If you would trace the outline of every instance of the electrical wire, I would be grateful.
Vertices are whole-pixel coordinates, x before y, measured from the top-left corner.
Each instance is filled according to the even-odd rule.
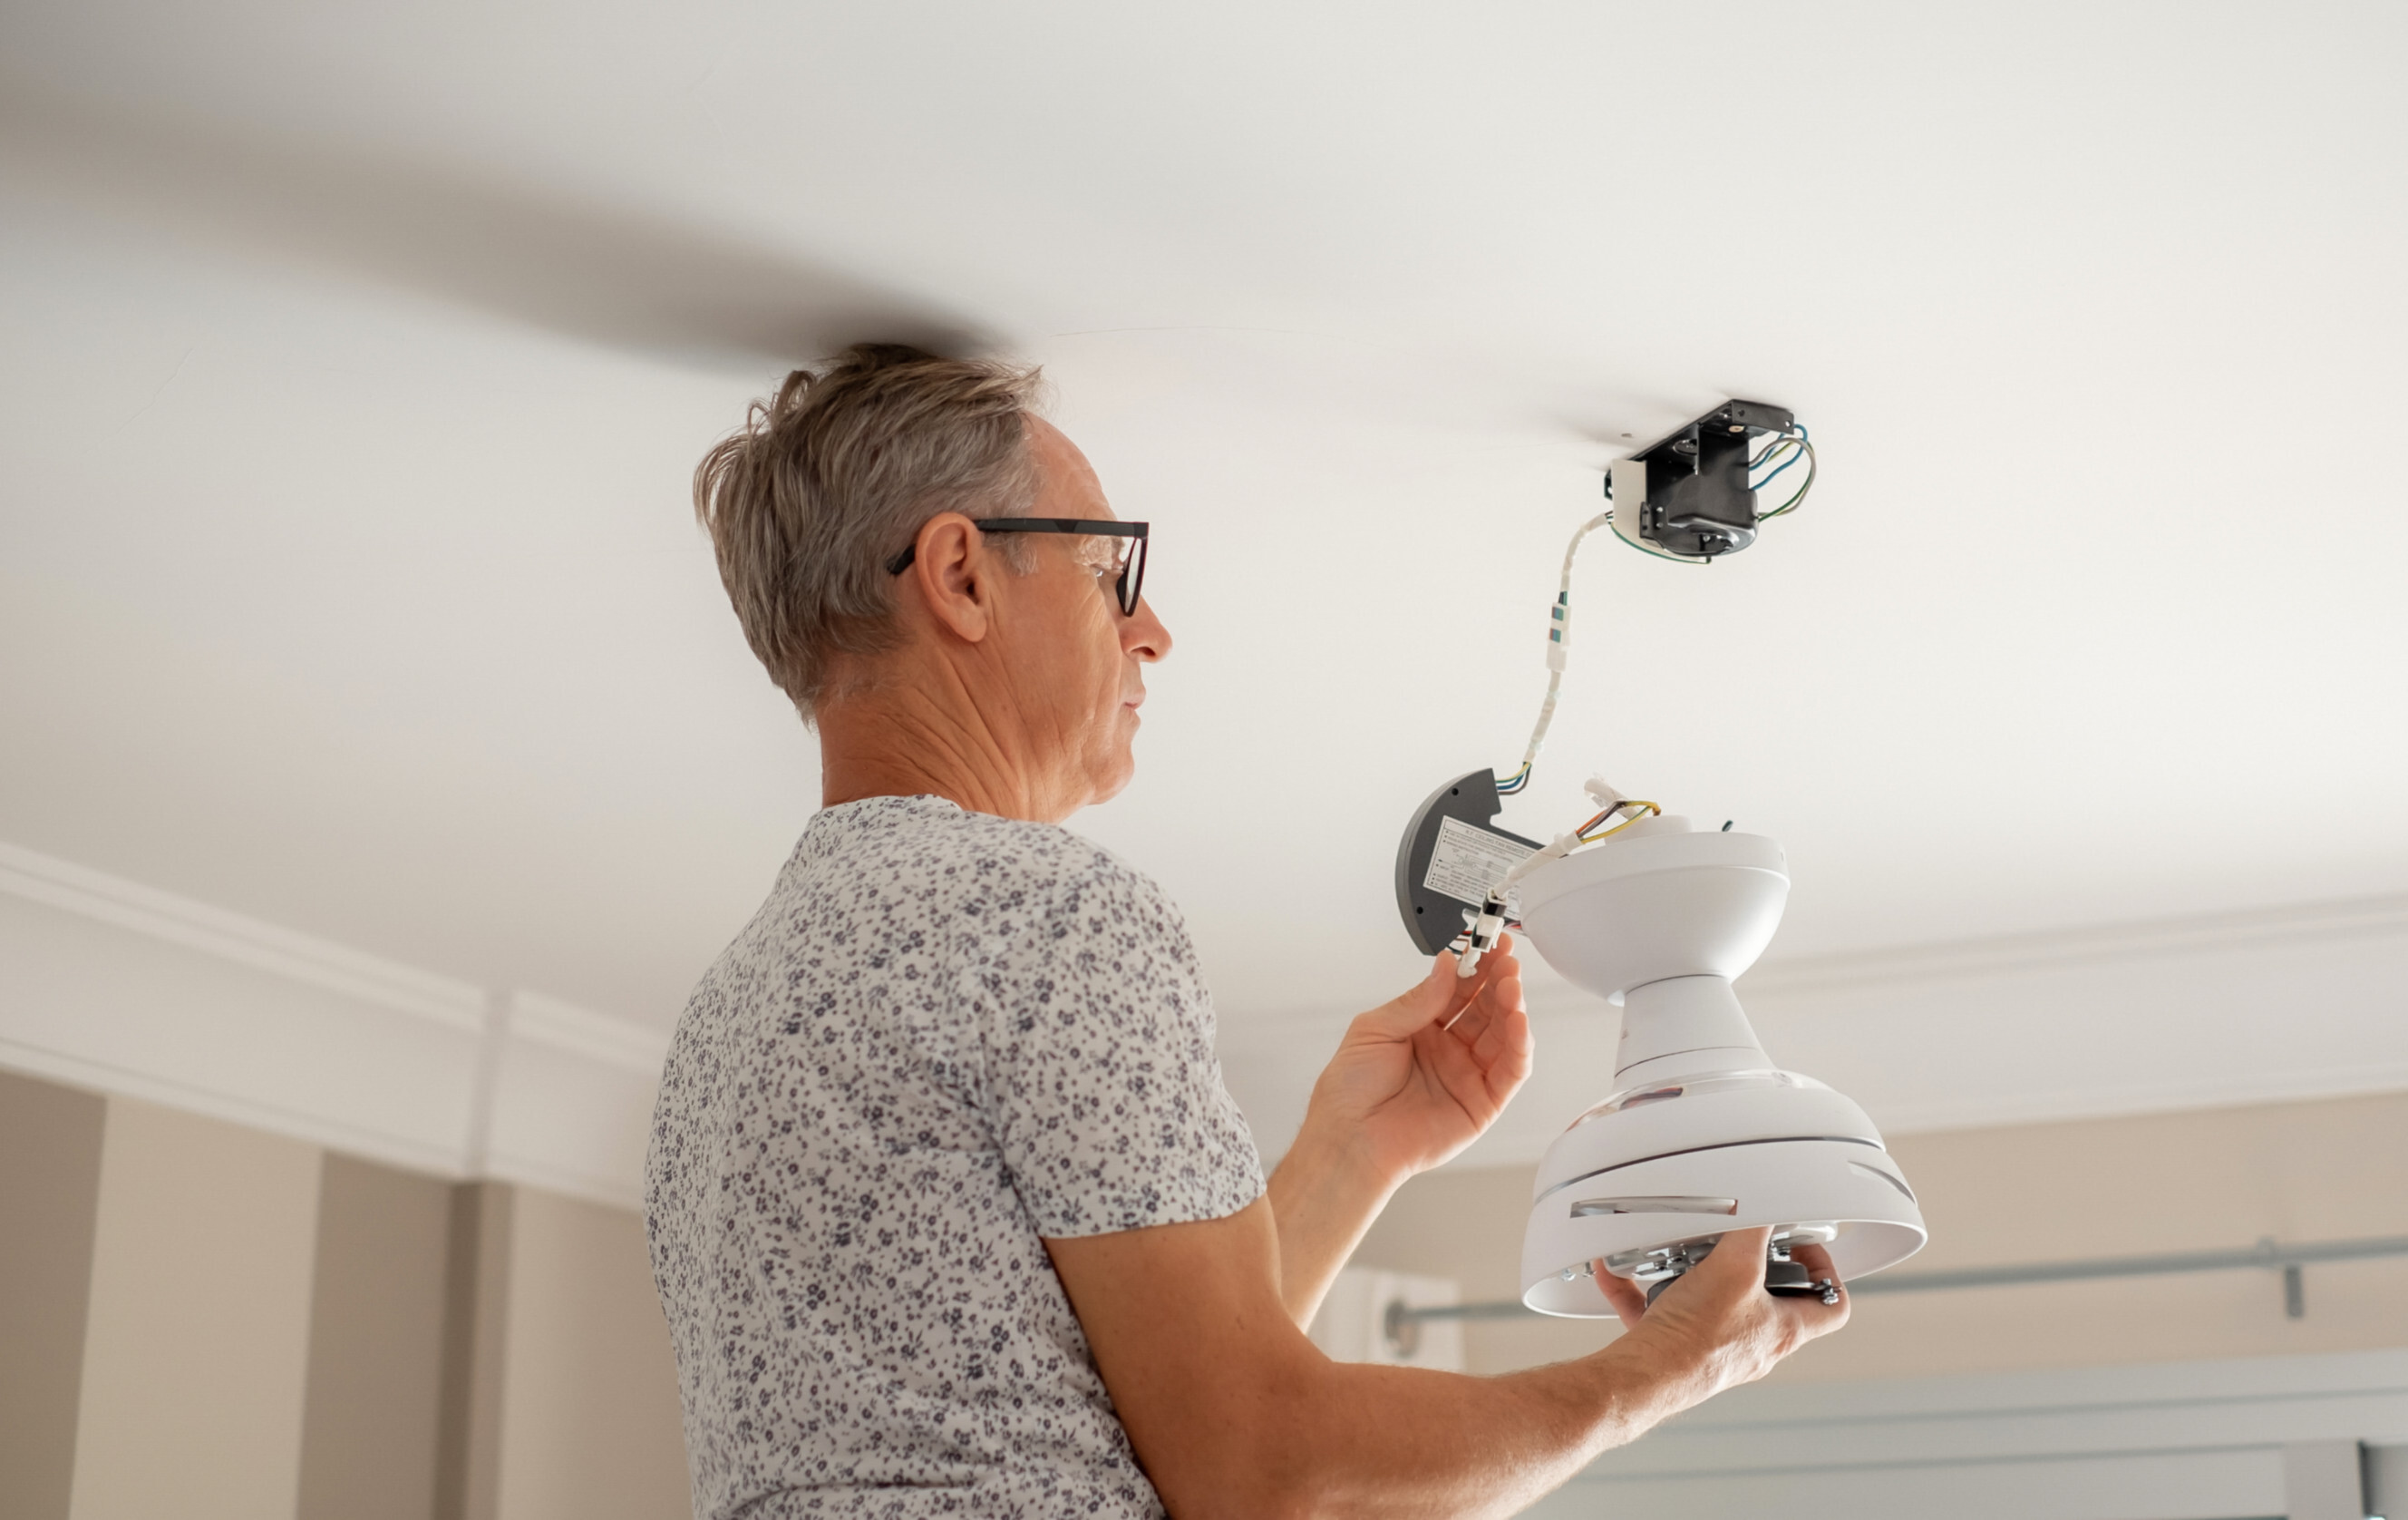
[[[1526,788],[1558,700],[1570,632],[1570,594],[1573,566],[1580,546],[1588,534],[1613,522],[1615,512],[1611,508],[1583,524],[1572,537],[1565,555],[1556,602],[1551,610],[1548,687],[1520,767],[1496,784],[1498,796],[1512,796]],[[1808,472],[1797,490],[1781,507],[1758,515],[1758,523],[1794,510],[1805,498],[1815,480],[1816,460],[1808,428],[1795,423],[1795,431],[1777,435],[1747,464],[1750,473],[1777,459],[1780,463],[1750,489],[1760,490],[1803,458]],[[1618,531],[1613,535],[1634,550],[1671,563],[1694,566],[1711,565],[1712,558],[1684,556],[1653,549]],[[1605,498],[1612,500],[1611,475],[1605,481]]]
[[[1815,481],[1817,470],[1817,461],[1812,442],[1800,437],[1800,448],[1807,466],[1807,474],[1794,494],[1779,508],[1758,514],[1759,523],[1792,512],[1805,499]]]
[[[1754,480],[1751,489],[1760,492],[1770,485],[1771,481],[1805,457],[1805,447],[1801,439],[1785,438],[1783,444],[1795,446],[1786,448],[1786,457],[1769,473]],[[1782,451],[1769,451],[1759,464],[1773,457]]]
[[[1637,823],[1641,817],[1650,815],[1661,816],[1660,805],[1651,801],[1626,798],[1598,815],[1574,833],[1581,843],[1597,842]],[[1612,827],[1592,835],[1590,830],[1614,813],[1626,810],[1644,810]]]
[[[1761,491],[1775,478],[1795,465],[1799,459],[1811,456],[1811,432],[1804,425],[1792,423],[1793,431],[1775,435],[1749,464],[1748,468],[1751,474],[1778,459],[1778,465],[1768,474],[1754,480],[1750,489]]]
[[[1526,788],[1556,707],[1568,655],[1570,628],[1570,592],[1574,563],[1582,543],[1591,532],[1611,523],[1611,509],[1586,522],[1573,534],[1564,556],[1557,600],[1552,609],[1547,664],[1550,671],[1547,689],[1521,765],[1512,775],[1498,786],[1498,794],[1511,796]]]

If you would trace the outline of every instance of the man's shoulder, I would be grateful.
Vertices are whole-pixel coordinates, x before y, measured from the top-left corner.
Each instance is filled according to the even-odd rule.
[[[977,898],[1003,895],[1029,907],[1062,904],[1073,907],[1096,896],[1169,906],[1156,882],[1107,849],[1060,825],[969,811],[939,797],[872,797],[825,810],[812,821],[793,865],[804,874],[836,873],[858,876],[866,885],[926,892],[936,896]]]

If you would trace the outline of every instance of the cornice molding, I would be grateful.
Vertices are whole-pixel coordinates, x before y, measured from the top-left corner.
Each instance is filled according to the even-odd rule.
[[[179,1080],[153,1071],[90,1058],[0,1035],[0,1067],[67,1085],[143,1100],[418,1171],[464,1180],[487,1174],[465,1165],[457,1146],[426,1143],[385,1130],[346,1122],[339,1117],[229,1094],[213,1085]],[[601,1196],[590,1181],[586,1186],[566,1189],[586,1196]]]
[[[0,841],[0,892],[64,911],[239,965],[473,1033],[483,1030],[487,994],[477,986]]]
[[[1743,982],[1747,996],[1835,993],[1907,983],[1983,981],[2102,965],[2196,956],[2298,945],[2408,937],[2408,894],[2402,894],[2030,934],[1886,948],[1767,962],[1748,973]]]
[[[1739,993],[1777,1061],[1841,1086],[1891,1134],[2062,1123],[2177,1111],[2344,1098],[2408,1089],[2408,894],[2383,896],[1766,962],[1740,982]],[[1611,1068],[1619,1012],[1565,982],[1534,955],[1526,957],[1526,990],[1541,1053],[1528,1085],[1499,1123],[1453,1166],[1520,1166],[1538,1158],[1569,1115],[1595,1100]],[[1268,1142],[1295,1132],[1315,1071],[1344,1026],[1344,1013],[1312,1009],[1224,1014],[1222,1055],[1234,1090]]]
[[[624,1206],[634,1203],[652,1089],[669,1044],[667,1033],[531,991],[486,989],[0,841],[0,896],[72,915],[176,951],[162,960],[128,940],[90,941],[19,919],[19,951],[40,968],[0,966],[0,990],[22,989],[0,999],[0,1063],[39,1076],[179,1108],[423,1171],[521,1182]],[[211,970],[213,963],[273,980]]]
[[[631,1023],[538,994],[515,990],[507,997],[503,1013],[509,1034],[620,1069],[647,1076],[657,1076],[666,1056],[671,1038],[668,1032]]]
[[[184,1108],[423,1170],[526,1182],[624,1206],[634,1200],[651,1093],[669,1044],[668,1033],[524,989],[493,991],[1,842],[0,896],[49,908],[317,994],[282,1011],[249,1009],[261,982],[237,981],[203,995],[207,963],[179,961],[195,994],[169,1008],[107,996],[70,1012],[0,1003],[0,1063],[55,1079]],[[1863,994],[1957,1002],[2056,972],[2114,966],[2228,964],[2238,974],[2252,954],[2408,939],[2408,894],[1778,961],[1749,974],[1742,995],[1767,1012]],[[2408,1069],[2378,1058],[2361,1064],[1966,1099],[1892,1099],[1885,1122],[1899,1130],[2021,1123],[2393,1089],[2408,1084]],[[1286,1018],[1224,1018],[1223,1057],[1265,1068],[1326,1053],[1344,1019],[1318,1009]],[[1590,999],[1541,972],[1530,983],[1534,1012],[1587,1023],[1598,1011]],[[207,1058],[211,1049],[274,1054],[236,1070]],[[108,967],[76,963],[70,980],[106,977]]]

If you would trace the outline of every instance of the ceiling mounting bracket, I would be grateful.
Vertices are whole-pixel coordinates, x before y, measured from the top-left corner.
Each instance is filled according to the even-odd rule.
[[[1672,556],[1705,561],[1749,547],[1757,533],[1756,494],[1749,482],[1750,464],[1757,436],[1794,434],[1797,426],[1791,411],[1764,403],[1733,399],[1721,405],[1612,466],[1605,488],[1614,504],[1614,531],[1640,548]]]

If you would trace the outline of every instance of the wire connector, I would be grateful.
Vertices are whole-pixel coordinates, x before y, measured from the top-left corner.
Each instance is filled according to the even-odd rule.
[[[1499,796],[1514,795],[1526,787],[1554,715],[1568,661],[1570,628],[1569,595],[1573,566],[1583,538],[1597,529],[1607,525],[1613,516],[1610,509],[1583,524],[1572,536],[1564,557],[1557,600],[1551,608],[1546,663],[1549,673],[1548,687],[1522,762],[1514,772],[1498,782]]]
[[[1504,931],[1510,912],[1505,885],[1501,883],[1489,892],[1479,914],[1467,932],[1468,943],[1458,955],[1456,973],[1458,980],[1475,975],[1481,958],[1495,948]]]

